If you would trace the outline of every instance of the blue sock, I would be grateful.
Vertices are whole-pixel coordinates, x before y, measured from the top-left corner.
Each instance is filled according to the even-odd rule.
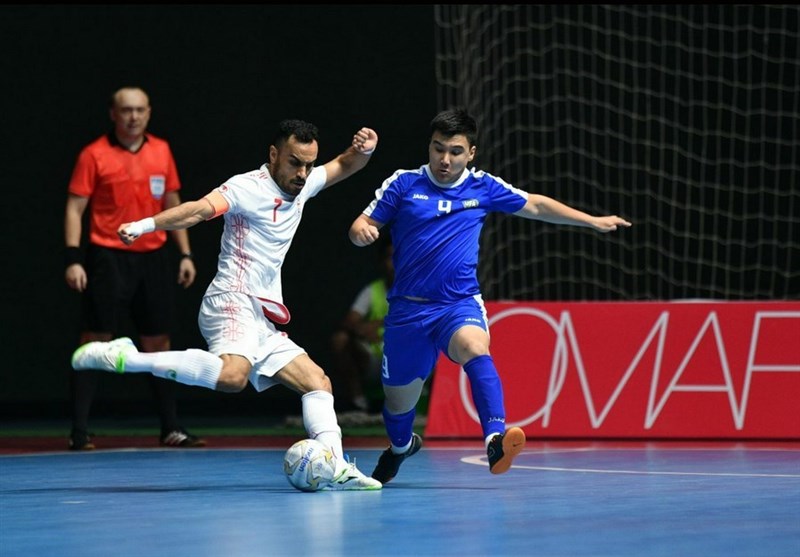
[[[482,355],[474,358],[465,364],[463,368],[469,378],[473,401],[478,413],[484,437],[497,433],[505,433],[505,415],[502,385],[491,355]]]
[[[415,417],[416,409],[410,411],[403,414],[394,415],[388,413],[384,407],[382,414],[384,419],[385,428],[390,440],[391,444],[397,447],[404,447],[410,442],[413,432],[413,425]]]

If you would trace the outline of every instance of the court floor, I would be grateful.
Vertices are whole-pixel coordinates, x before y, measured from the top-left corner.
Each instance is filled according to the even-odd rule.
[[[290,487],[280,470],[284,448],[114,449],[82,453],[56,452],[0,456],[0,554],[4,557],[170,556],[174,557],[325,556],[709,556],[800,557],[800,445],[796,443],[692,443],[530,442],[507,475],[491,476],[480,442],[427,442],[422,451],[405,462],[398,476],[380,492],[299,492]],[[362,471],[371,472],[382,446],[350,449]]]

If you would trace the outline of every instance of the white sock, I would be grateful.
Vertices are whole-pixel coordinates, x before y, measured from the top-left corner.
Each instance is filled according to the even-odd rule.
[[[491,441],[495,436],[500,435],[499,433],[493,433],[491,434],[485,438],[485,448],[488,449],[488,447]]]
[[[342,436],[334,408],[334,398],[332,394],[325,391],[316,390],[305,394],[301,397],[304,426],[310,438],[318,440],[332,451],[337,461],[337,475],[346,464],[344,457],[342,442]]]
[[[184,351],[170,351],[149,353],[143,352],[134,352],[126,355],[125,372],[149,372],[156,376],[177,381],[184,384],[215,389],[222,369],[222,360],[217,356],[205,351],[197,349],[189,349]]]

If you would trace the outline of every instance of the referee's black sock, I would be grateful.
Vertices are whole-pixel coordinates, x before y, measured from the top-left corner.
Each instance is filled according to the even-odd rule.
[[[161,425],[161,430],[163,434],[179,429],[177,415],[176,392],[176,385],[174,381],[165,379],[150,375],[148,379],[153,393]]]
[[[87,432],[88,427],[88,420],[100,372],[88,370],[78,372],[70,370],[70,381],[72,409],[72,430]]]

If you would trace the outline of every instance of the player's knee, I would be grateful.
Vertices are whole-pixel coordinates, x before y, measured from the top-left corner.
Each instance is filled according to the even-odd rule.
[[[217,390],[229,393],[237,393],[242,391],[248,386],[248,375],[237,370],[226,369],[224,366],[217,383]]]
[[[150,336],[140,335],[141,351],[150,353],[155,352],[160,352],[169,351],[171,347],[170,339],[169,335],[163,334],[165,335],[158,335]]]
[[[293,388],[302,395],[315,391],[324,391],[333,394],[332,383],[329,377],[326,375],[322,369],[318,368],[319,369],[307,374],[299,381],[294,382]]]
[[[404,400],[396,400],[396,401],[386,398],[384,402],[385,409],[389,414],[394,415],[406,414],[416,407],[416,401]]]
[[[461,344],[458,348],[456,361],[462,365],[477,357],[491,354],[487,343],[475,340],[476,341],[468,341]]]
[[[315,378],[315,383],[316,387],[309,390],[322,390],[327,392],[332,393],[332,383],[329,377],[323,372],[320,376]]]
[[[384,405],[387,412],[394,415],[406,414],[415,408],[421,394],[424,383],[421,379],[415,379],[412,383],[402,386],[384,386],[384,390],[385,398]]]

